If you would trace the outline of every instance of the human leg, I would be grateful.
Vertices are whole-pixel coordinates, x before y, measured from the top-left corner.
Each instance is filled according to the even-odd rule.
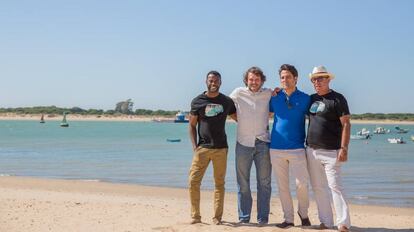
[[[191,204],[191,216],[195,222],[201,220],[200,209],[200,187],[202,179],[208,166],[210,160],[207,153],[209,149],[203,148],[198,148],[194,153],[189,175],[189,189]]]
[[[269,143],[257,140],[255,146],[255,151],[254,160],[256,168],[257,188],[257,220],[259,224],[264,224],[268,223],[268,219],[270,210],[271,186],[271,175],[272,167],[270,159],[269,148]]]
[[[252,199],[250,187],[250,176],[251,168],[253,160],[253,155],[254,147],[248,147],[244,146],[237,142],[236,147],[236,155],[235,159],[236,165],[236,173],[238,189],[238,209],[239,221],[244,222],[249,222],[251,217]]]
[[[330,201],[331,197],[328,188],[328,184],[324,166],[326,162],[319,159],[318,154],[318,150],[309,147],[306,149],[308,168],[312,187],[317,205],[318,211],[319,221],[328,227],[333,227],[333,215]]]
[[[278,150],[274,149],[270,149],[270,154],[272,167],[278,186],[279,195],[282,207],[284,214],[284,218],[286,222],[290,223],[294,223],[294,214],[293,203],[289,187],[289,164],[287,160],[287,154],[283,151]]]
[[[341,173],[341,167],[342,163],[337,160],[337,150],[333,150],[326,154],[328,162],[325,166],[325,171],[327,176],[328,184],[329,188],[330,188],[333,200],[334,209],[336,214],[336,223],[338,227],[344,226],[350,228],[351,225],[349,209],[348,205],[345,199]]]
[[[227,147],[222,149],[215,149],[214,153],[211,153],[210,155],[213,165],[213,170],[215,183],[214,200],[214,216],[213,220],[216,219],[220,223],[222,218],[224,205],[225,185],[225,179],[227,163],[227,155],[228,151]]]
[[[309,195],[308,191],[309,187],[308,185],[309,179],[309,175],[307,165],[306,154],[304,149],[299,149],[293,150],[291,152],[290,164],[292,169],[292,174],[296,181],[296,193],[298,201],[298,212],[301,218],[308,218],[309,200]]]

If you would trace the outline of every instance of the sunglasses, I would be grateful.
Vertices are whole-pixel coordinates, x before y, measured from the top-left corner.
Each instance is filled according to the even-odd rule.
[[[288,109],[292,109],[293,107],[294,106],[290,103],[289,98],[286,94],[285,100],[286,106],[287,104]]]
[[[322,77],[316,77],[311,79],[311,82],[314,83],[318,82],[322,82],[328,79],[330,77],[324,76],[320,76]]]

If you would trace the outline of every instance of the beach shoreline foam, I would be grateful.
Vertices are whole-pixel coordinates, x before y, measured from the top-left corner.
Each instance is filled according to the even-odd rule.
[[[212,224],[211,220],[213,209],[212,192],[203,191],[201,205],[203,224],[190,225],[188,193],[186,189],[155,187],[125,184],[116,184],[100,182],[89,182],[74,180],[41,179],[25,177],[14,177],[2,176],[0,180],[0,231],[14,232],[19,231],[157,231],[257,231],[256,219],[252,219],[252,224],[243,226],[237,225],[237,212],[236,193],[226,193],[225,210],[223,217],[224,223],[218,226]],[[351,205],[352,231],[414,231],[414,208],[403,208],[363,205]],[[260,228],[260,231],[284,231],[273,226],[283,220],[282,210],[278,198],[272,197],[270,220],[269,226]],[[318,224],[315,202],[311,202],[309,217],[314,224]],[[313,229],[303,229],[297,226],[288,231],[316,231]],[[295,217],[295,225],[299,224],[299,219]],[[253,215],[257,214],[253,209]]]

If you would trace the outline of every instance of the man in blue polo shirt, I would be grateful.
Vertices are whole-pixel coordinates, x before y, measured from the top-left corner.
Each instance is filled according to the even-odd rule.
[[[271,135],[270,154],[271,162],[278,185],[280,199],[284,214],[284,222],[275,225],[280,228],[288,228],[294,226],[294,212],[292,199],[289,187],[289,168],[291,168],[291,172],[296,180],[296,193],[298,201],[298,214],[301,220],[302,226],[310,226],[311,224],[308,218],[309,199],[308,194],[308,185],[309,179],[304,142],[305,142],[305,117],[309,108],[310,100],[310,96],[297,89],[298,72],[294,66],[287,64],[283,64],[279,70],[280,81],[282,89],[277,95],[272,97],[270,101],[270,112],[274,112],[274,121]]]

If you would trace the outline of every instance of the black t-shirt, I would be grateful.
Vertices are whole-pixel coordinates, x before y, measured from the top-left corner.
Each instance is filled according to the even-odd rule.
[[[236,112],[233,100],[232,99],[220,93],[217,97],[210,98],[203,93],[198,96],[192,100],[191,105],[191,109],[190,113],[193,115],[198,116],[198,146],[201,146],[205,148],[213,148],[217,149],[222,148],[228,148],[226,133],[225,132],[225,124],[227,116]]]
[[[315,94],[311,95],[311,105],[309,109],[309,122],[307,138],[307,145],[313,148],[320,149],[326,149],[333,150],[341,148],[342,126],[340,117],[350,114],[347,102],[344,96],[332,90],[332,91],[325,95],[321,96]]]

